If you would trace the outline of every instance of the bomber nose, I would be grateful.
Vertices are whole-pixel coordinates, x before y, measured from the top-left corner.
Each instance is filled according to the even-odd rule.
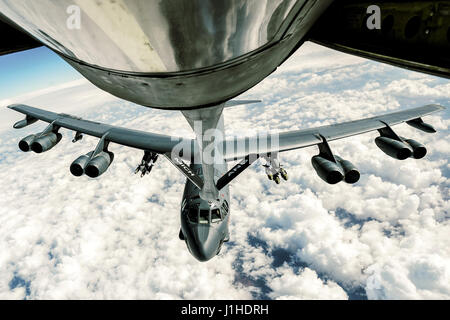
[[[215,255],[214,251],[204,245],[198,245],[196,254],[195,255],[196,259],[200,261],[201,262],[206,262],[212,259]]]
[[[194,255],[197,260],[204,262],[211,260],[216,255],[218,247],[217,233],[215,229],[208,226],[202,226],[200,225],[194,228],[195,239],[195,243],[192,249]]]

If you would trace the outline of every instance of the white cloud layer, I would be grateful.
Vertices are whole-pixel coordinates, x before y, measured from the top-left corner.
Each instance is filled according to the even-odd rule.
[[[19,139],[44,127],[42,123],[18,132],[6,129],[21,116],[0,110],[0,243],[0,299],[244,299],[259,298],[282,299],[450,299],[449,144],[449,111],[425,118],[440,131],[435,135],[425,135],[405,125],[395,128],[400,134],[424,142],[430,151],[424,160],[395,161],[382,153],[373,142],[377,134],[373,133],[331,143],[333,150],[359,167],[362,174],[361,181],[353,186],[343,184],[329,186],[319,179],[312,168],[310,158],[318,152],[312,148],[282,154],[281,159],[291,178],[278,187],[266,179],[262,167],[255,165],[235,180],[232,186],[232,204],[231,242],[224,247],[220,256],[207,263],[198,263],[189,253],[184,243],[178,240],[180,203],[185,182],[182,176],[163,159],[149,177],[140,179],[132,173],[142,156],[138,151],[115,145],[110,146],[117,157],[109,171],[98,180],[71,177],[68,167],[74,158],[95,148],[96,138],[87,138],[78,144],[69,144],[72,134],[64,130],[64,141],[47,154],[21,154],[16,146]],[[225,110],[228,134],[266,130],[282,131],[355,119],[394,110],[431,103],[450,105],[450,88],[447,80],[398,69],[331,51],[309,43],[275,73],[242,97],[263,99],[263,104]],[[62,112],[70,112],[90,119],[118,125],[171,134],[192,134],[180,113],[147,109],[113,98],[83,81],[0,103],[24,102]]]

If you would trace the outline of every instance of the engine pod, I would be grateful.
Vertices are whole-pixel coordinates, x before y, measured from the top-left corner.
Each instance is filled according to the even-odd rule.
[[[413,155],[412,153],[413,158],[418,159],[422,159],[427,154],[427,150],[425,146],[422,144],[414,140],[410,139],[404,139],[405,143],[407,143],[413,150]]]
[[[354,164],[347,160],[345,160],[338,156],[334,156],[339,163],[344,171],[344,181],[349,184],[353,184],[359,181],[360,177],[360,173],[359,171]]]
[[[412,156],[412,152],[411,147],[404,142],[385,137],[376,137],[375,142],[379,149],[389,156],[399,160],[404,160]]]
[[[38,154],[41,153],[48,151],[58,144],[61,140],[63,136],[59,133],[58,133],[51,132],[40,137],[33,141],[31,145],[31,150]]]
[[[340,182],[344,179],[344,174],[343,170],[340,165],[336,163],[326,159],[319,155],[313,157],[311,161],[314,168],[317,173],[321,179],[330,184],[336,184]]]
[[[32,143],[36,140],[36,135],[33,134],[26,137],[19,142],[19,149],[24,152],[28,152],[31,151],[31,147]]]
[[[79,177],[83,175],[84,175],[86,166],[87,166],[90,160],[93,153],[94,152],[90,152],[90,153],[81,156],[74,161],[70,167],[70,171],[74,176]]]
[[[105,173],[113,161],[114,159],[114,154],[111,152],[107,152],[103,151],[93,158],[87,165],[85,170],[85,174],[92,178],[96,178],[100,176]]]

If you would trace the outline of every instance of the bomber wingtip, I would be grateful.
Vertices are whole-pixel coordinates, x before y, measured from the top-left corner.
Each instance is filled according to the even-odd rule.
[[[437,110],[441,111],[439,110],[443,110],[447,109],[447,107],[439,104],[433,104],[435,105],[431,105],[434,106]]]
[[[18,105],[16,104],[12,104],[5,107],[8,108],[12,110],[15,110]]]
[[[447,107],[439,104],[429,104],[424,106],[423,105],[424,110],[428,110],[430,112],[428,113],[433,113],[442,111],[447,109]]]

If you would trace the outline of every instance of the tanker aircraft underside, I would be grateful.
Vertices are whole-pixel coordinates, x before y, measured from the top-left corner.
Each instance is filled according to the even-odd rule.
[[[319,151],[311,160],[312,166],[322,180],[330,184],[359,182],[360,172],[351,162],[333,153],[329,142],[373,131],[380,133],[374,142],[385,154],[399,160],[423,158],[428,153],[424,145],[412,139],[399,136],[392,127],[405,123],[423,132],[434,133],[435,129],[421,118],[442,110],[443,106],[431,104],[354,121],[300,130],[225,139],[224,109],[260,101],[232,100],[256,85],[273,72],[308,40],[334,49],[401,67],[444,77],[450,77],[450,1],[381,1],[377,3],[349,0],[240,0],[219,2],[215,0],[57,0],[0,0],[0,31],[7,36],[0,46],[0,55],[45,46],[52,50],[96,86],[122,99],[147,107],[181,112],[195,133],[195,139],[158,134],[89,121],[73,115],[52,112],[21,104],[9,105],[10,109],[24,114],[26,118],[13,125],[18,130],[41,120],[49,124],[44,131],[27,136],[18,143],[23,152],[43,153],[53,149],[62,139],[61,129],[73,130],[75,144],[86,135],[100,139],[95,150],[82,154],[70,165],[70,172],[77,177],[85,175],[94,179],[104,175],[114,160],[114,154],[108,149],[111,143],[142,150],[143,157],[135,172],[143,177],[152,171],[159,158],[167,158],[187,179],[181,206],[181,226],[179,234],[193,256],[200,261],[208,261],[219,253],[223,244],[229,240],[230,202],[229,183],[260,158],[267,178],[278,184],[288,179],[288,173],[278,157],[281,153],[314,146]],[[230,169],[227,164],[237,160],[236,165]]]

